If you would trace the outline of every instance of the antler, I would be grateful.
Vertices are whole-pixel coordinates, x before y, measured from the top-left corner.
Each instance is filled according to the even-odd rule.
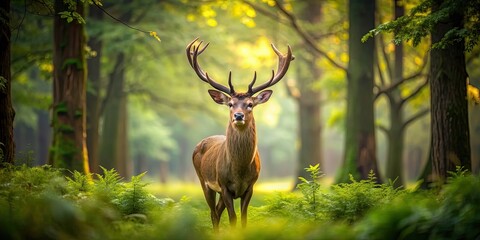
[[[277,55],[279,60],[276,75],[274,70],[272,70],[272,75],[271,79],[267,82],[257,87],[253,88],[256,78],[256,71],[254,77],[254,78],[248,87],[248,94],[251,96],[260,91],[274,85],[282,79],[286,73],[289,67],[291,61],[294,60],[290,46],[288,46],[288,51],[286,55],[284,55],[273,45],[275,44],[271,44],[272,48]]]
[[[231,95],[235,94],[234,88],[231,82],[231,70],[229,73],[229,78],[228,80],[229,88],[223,85],[218,83],[209,77],[208,73],[202,70],[198,62],[197,57],[208,47],[209,43],[207,43],[202,49],[201,46],[203,42],[202,40],[198,45],[195,46],[194,43],[197,42],[198,38],[195,38],[191,43],[187,45],[186,50],[187,57],[190,64],[200,79],[205,82],[210,84],[213,87],[218,90]]]

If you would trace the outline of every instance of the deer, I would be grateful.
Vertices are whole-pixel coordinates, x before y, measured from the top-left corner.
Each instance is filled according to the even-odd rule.
[[[186,53],[189,63],[199,78],[213,88],[207,91],[215,103],[228,106],[230,115],[225,135],[217,135],[206,137],[197,144],[192,155],[193,164],[204,194],[207,203],[210,209],[211,219],[214,231],[218,232],[221,215],[226,208],[228,213],[230,226],[234,228],[237,224],[237,217],[234,207],[234,199],[240,199],[241,224],[244,229],[247,224],[247,210],[253,194],[253,187],[259,176],[261,164],[257,144],[256,128],[253,113],[253,108],[268,101],[274,91],[265,88],[270,88],[282,79],[288,70],[290,63],[294,58],[292,51],[289,45],[287,54],[283,54],[271,43],[271,47],[278,57],[277,71],[272,70],[272,76],[268,81],[254,88],[257,75],[255,70],[253,79],[249,85],[247,92],[236,92],[232,83],[232,71],[229,72],[228,81],[228,87],[219,83],[210,77],[200,66],[198,62],[198,56],[205,51],[209,43],[202,47],[202,40],[197,45],[198,37],[186,46]],[[216,203],[217,192],[220,196]]]

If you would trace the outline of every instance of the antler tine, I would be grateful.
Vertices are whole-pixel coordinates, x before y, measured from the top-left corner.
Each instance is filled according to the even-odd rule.
[[[273,45],[275,44],[271,44],[273,50],[277,55],[279,60],[278,61],[278,62],[277,72],[276,75],[274,70],[272,70],[272,76],[270,80],[263,84],[255,88],[250,87],[253,86],[253,82],[249,85],[249,89],[248,94],[252,95],[262,90],[274,85],[282,79],[286,73],[289,67],[291,61],[294,60],[290,46],[288,46],[288,50],[286,55],[284,55]]]
[[[199,78],[203,81],[210,84],[213,87],[218,90],[231,95],[234,93],[233,85],[231,83],[231,72],[229,75],[229,83],[230,89],[218,83],[209,77],[207,72],[203,71],[198,62],[198,57],[209,45],[209,43],[202,47],[201,46],[203,42],[201,40],[197,46],[194,45],[198,38],[197,38],[187,45],[186,50],[187,58],[189,63],[196,73]]]
[[[252,88],[256,80],[257,74],[255,70],[254,75],[252,82],[248,85],[248,93],[252,92]]]
[[[231,81],[232,72],[230,71],[229,70],[229,75],[228,82],[230,90],[230,94],[234,94],[235,92],[233,85]]]

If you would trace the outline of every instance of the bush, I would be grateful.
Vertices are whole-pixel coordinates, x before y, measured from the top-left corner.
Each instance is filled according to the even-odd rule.
[[[358,226],[358,231],[361,239],[383,239],[387,236],[395,236],[399,239],[476,239],[480,237],[480,201],[480,177],[476,176],[471,176],[462,174],[450,179],[448,184],[445,185],[441,191],[420,191],[406,195],[387,204],[368,215]]]
[[[343,183],[332,185],[329,192],[321,194],[321,200],[319,203],[319,208],[327,217],[329,219],[336,221],[345,221],[350,224],[355,222],[362,218],[369,210],[375,207],[380,206],[390,201],[402,193],[402,191],[394,188],[392,184],[377,184],[373,172],[371,172],[367,180],[356,181],[350,174],[351,183]]]

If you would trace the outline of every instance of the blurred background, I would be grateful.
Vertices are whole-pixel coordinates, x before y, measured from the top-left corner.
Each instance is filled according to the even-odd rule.
[[[118,1],[104,0],[101,6],[89,5],[86,18],[88,78],[87,89],[87,142],[91,172],[100,172],[99,166],[116,169],[125,178],[147,171],[149,180],[165,183],[198,181],[190,158],[194,147],[203,138],[211,135],[224,134],[228,120],[228,108],[214,103],[206,91],[211,87],[199,80],[189,65],[185,53],[185,46],[197,37],[211,45],[199,58],[202,68],[220,83],[227,84],[228,72],[232,70],[232,79],[236,89],[244,91],[257,71],[257,85],[270,79],[272,69],[277,68],[277,58],[270,46],[271,42],[284,53],[290,45],[296,58],[292,63],[284,79],[273,87],[274,94],[268,103],[255,108],[259,149],[262,159],[261,182],[281,181],[291,188],[307,166],[319,163],[327,178],[332,180],[343,162],[345,141],[346,83],[346,68],[348,64],[348,1],[324,0],[271,1],[267,0],[222,1],[170,0],[124,0]],[[52,139],[50,116],[52,97],[53,4],[48,1],[29,1],[12,1],[13,12],[12,47],[12,94],[16,112],[14,129],[18,163],[37,165],[46,164]],[[396,87],[395,94],[407,99],[402,107],[396,107],[380,90],[390,85],[395,46],[388,34],[376,38],[375,101],[375,119],[378,163],[381,175],[385,173],[389,154],[394,149],[402,162],[402,175],[407,183],[417,179],[427,161],[430,141],[429,92],[427,84],[429,42],[425,41],[413,48],[410,43],[404,44],[403,75],[411,80]],[[411,9],[418,1],[410,0],[396,6],[394,1],[377,1],[376,25],[394,19],[395,8]],[[480,112],[472,107],[470,121],[472,154],[475,169],[480,153]],[[466,54],[471,85],[479,87],[480,74],[478,48]],[[395,146],[385,133],[399,124],[404,124],[404,136],[397,136],[404,146]],[[404,122],[396,123],[391,120],[392,111],[403,111]]]

